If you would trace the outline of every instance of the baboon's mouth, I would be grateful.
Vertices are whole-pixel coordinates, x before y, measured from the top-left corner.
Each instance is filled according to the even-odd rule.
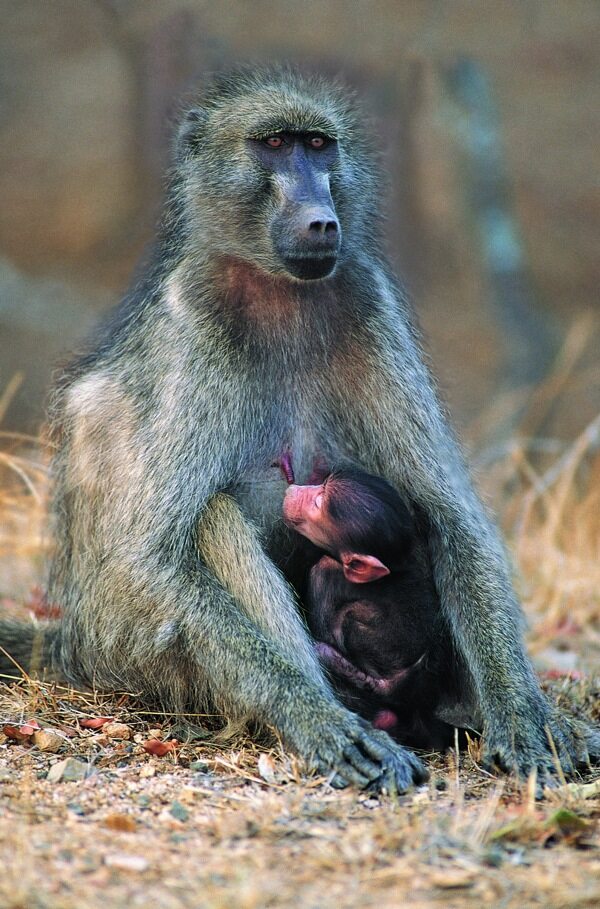
[[[283,260],[286,270],[294,277],[303,280],[314,280],[324,278],[331,274],[335,267],[337,260],[337,256],[333,255],[327,255],[318,257],[285,257]]]

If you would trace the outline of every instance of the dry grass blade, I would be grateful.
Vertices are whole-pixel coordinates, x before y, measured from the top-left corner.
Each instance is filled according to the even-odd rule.
[[[17,372],[11,379],[0,396],[0,424],[4,419],[5,415],[14,397],[21,385],[24,379],[24,374],[21,372]]]

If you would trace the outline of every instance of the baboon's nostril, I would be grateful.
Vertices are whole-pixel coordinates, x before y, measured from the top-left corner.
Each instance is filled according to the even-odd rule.
[[[337,222],[332,220],[327,221],[319,220],[314,220],[309,225],[309,231],[323,235],[336,233],[338,229]]]

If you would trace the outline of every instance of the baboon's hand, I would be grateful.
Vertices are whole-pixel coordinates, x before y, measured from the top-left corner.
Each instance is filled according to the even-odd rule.
[[[429,777],[425,767],[416,755],[395,742],[384,732],[375,729],[368,723],[344,708],[330,705],[312,729],[311,740],[300,744],[298,750],[311,756],[311,761],[321,773],[335,773],[331,783],[340,788],[352,784],[362,788],[369,786],[378,791],[405,793],[413,784],[422,783]]]
[[[565,775],[573,773],[577,767],[600,758],[600,731],[562,715],[542,698],[529,713],[514,714],[511,723],[489,721],[484,730],[483,765],[489,768],[496,767],[504,771],[514,773],[525,780],[534,769],[537,773],[539,788],[551,783],[560,768]]]

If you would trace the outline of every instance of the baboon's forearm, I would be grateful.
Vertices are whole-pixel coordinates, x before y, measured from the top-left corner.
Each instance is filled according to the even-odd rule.
[[[444,608],[459,646],[464,655],[482,705],[513,700],[515,687],[529,687],[533,680],[533,672],[522,641],[520,608],[512,586],[509,569],[504,559],[490,548],[486,548],[471,525],[446,519],[443,533],[433,524],[431,539],[434,574]]]
[[[219,492],[208,502],[203,512],[197,531],[198,548],[203,562],[222,586],[233,598],[241,610],[288,659],[322,687],[327,685],[304,624],[298,612],[291,588],[281,573],[264,551],[258,530],[243,514],[239,506],[231,496]]]
[[[178,625],[190,657],[198,662],[198,671],[204,675],[216,705],[228,715],[246,715],[273,725],[285,736],[292,740],[291,730],[299,726],[304,730],[310,726],[312,711],[322,709],[324,705],[336,703],[321,674],[318,682],[310,678],[299,661],[293,659],[273,640],[268,638],[238,607],[237,603],[205,569],[200,569],[198,575],[198,589],[182,581],[179,599],[179,614]]]

